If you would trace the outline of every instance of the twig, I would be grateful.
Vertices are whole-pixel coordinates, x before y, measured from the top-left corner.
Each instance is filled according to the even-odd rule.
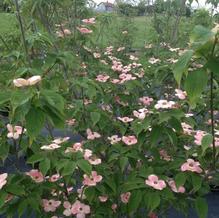
[[[28,52],[28,48],[25,37],[25,33],[22,21],[19,7],[18,0],[15,0],[15,4],[16,8],[17,16],[19,22],[22,38],[23,44],[26,56],[27,61],[30,67],[31,67],[31,62]]]
[[[211,122],[211,129],[213,140],[212,144],[213,146],[213,168],[216,169],[216,153],[215,136],[215,130],[214,113],[214,95],[213,91],[214,87],[213,80],[213,72],[211,69],[210,76],[210,106]],[[217,38],[215,38],[214,45],[213,45],[211,54],[211,58],[213,58],[214,52],[217,42]]]

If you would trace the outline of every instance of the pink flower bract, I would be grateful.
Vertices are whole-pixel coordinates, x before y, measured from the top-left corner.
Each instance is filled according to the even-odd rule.
[[[202,172],[202,169],[200,167],[200,163],[197,161],[192,160],[194,159],[188,159],[185,163],[181,165],[181,171],[188,171],[200,173]]]
[[[145,184],[154,188],[155,189],[160,190],[164,190],[162,189],[166,188],[166,184],[164,180],[159,180],[159,178],[155,175],[151,174],[153,175],[149,175],[147,180],[145,180]]]

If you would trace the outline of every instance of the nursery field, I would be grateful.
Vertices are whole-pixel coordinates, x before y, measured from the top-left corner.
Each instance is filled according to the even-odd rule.
[[[146,1],[137,1],[133,4],[127,1],[118,1],[113,5],[109,3],[101,3],[103,12],[99,13],[91,0],[42,0],[0,1],[0,165],[0,218],[61,218],[65,217],[84,218],[217,218],[219,213],[217,205],[219,198],[219,34],[219,17],[217,13],[218,1],[208,0],[212,10],[202,9],[193,10],[191,6],[192,1],[158,0],[150,4]]]

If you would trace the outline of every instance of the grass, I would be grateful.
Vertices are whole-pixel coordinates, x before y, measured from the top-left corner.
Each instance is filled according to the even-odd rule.
[[[18,29],[17,22],[15,15],[10,13],[0,13],[0,35],[4,37],[5,36],[15,33]]]
[[[153,27],[152,26],[151,18],[146,16],[130,18],[125,17],[121,17],[114,15],[110,15],[106,14],[108,15],[100,15],[100,17],[97,16],[97,17],[99,21],[96,26],[96,30],[92,38],[94,42],[97,46],[104,47],[114,44],[118,44],[117,42],[119,41],[119,37],[121,37],[121,31],[126,29],[127,28],[132,35],[133,39],[133,43],[132,47],[136,48],[140,48],[144,47],[145,43],[149,43],[155,40],[156,38],[156,34]]]

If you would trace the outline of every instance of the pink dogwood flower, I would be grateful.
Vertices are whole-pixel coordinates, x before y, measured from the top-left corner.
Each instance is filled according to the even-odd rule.
[[[7,180],[8,174],[6,173],[2,173],[4,174],[0,174],[0,191],[3,187],[4,186],[5,186],[7,182]]]
[[[139,119],[142,120],[144,120],[146,116],[149,112],[146,108],[142,108],[142,109],[137,110],[139,111],[135,110],[133,111],[133,115]]]
[[[128,31],[122,31],[122,34],[126,35],[127,33],[128,35]]]
[[[178,193],[185,193],[185,187],[183,186],[179,186],[177,189],[176,184],[174,180],[170,180],[169,179],[168,184],[172,190],[173,192]]]
[[[98,175],[96,171],[92,171],[90,176],[89,176],[85,174],[83,177],[84,177],[83,184],[83,185],[92,186],[96,186],[97,184],[97,183],[101,182],[103,177],[100,175]]]
[[[145,96],[140,98],[139,97],[139,102],[146,106],[152,105],[150,104],[153,102],[153,98],[147,97],[149,96]]]
[[[56,174],[52,175],[49,179],[50,182],[55,182],[59,180],[61,178],[63,178],[59,175],[61,174]]]
[[[183,164],[181,166],[181,171],[188,171],[200,173],[202,172],[202,169],[200,167],[200,163],[197,161],[192,160],[194,159],[187,159],[187,161]]]
[[[162,149],[160,150],[159,151],[159,152],[161,159],[168,161],[172,160],[171,159],[171,156],[169,156],[166,150]]]
[[[108,137],[108,141],[109,139],[111,144],[116,144],[121,141],[121,139],[118,135],[114,135],[110,137]]]
[[[66,120],[67,125],[71,126],[75,125],[76,121],[76,119],[68,119],[70,120]]]
[[[171,101],[163,100],[159,100],[155,106],[156,109],[170,109],[175,107],[175,102]]]
[[[102,160],[101,159],[94,156],[91,157],[87,159],[90,164],[93,165],[98,165],[102,163]]]
[[[125,204],[127,204],[129,201],[131,194],[130,192],[125,192],[127,193],[124,193],[120,195],[121,201]]]
[[[151,58],[147,61],[151,64],[155,64],[161,62],[160,59],[157,59],[153,57]]]
[[[65,151],[65,153],[74,153],[79,152],[77,151],[83,152],[82,143],[76,142],[78,143],[75,143],[71,146],[73,147],[68,147]]]
[[[195,141],[193,142],[197,145],[201,145],[202,144],[202,140],[203,138],[206,134],[206,132],[200,130],[196,131],[196,134],[194,135]]]
[[[110,77],[107,75],[103,75],[101,74],[97,76],[95,80],[99,82],[106,83],[104,82],[108,82],[107,81]]]
[[[41,149],[44,150],[54,150],[60,148],[61,146],[57,144],[53,143],[52,144],[41,146]]]
[[[56,201],[52,199],[50,200],[44,199],[42,200],[44,211],[47,212],[55,212],[58,207],[60,206],[61,202],[62,201]]]
[[[52,142],[59,145],[60,144],[61,144],[69,140],[71,138],[69,137],[66,137],[62,138],[58,138],[53,140]]]
[[[123,122],[124,123],[128,123],[133,121],[134,119],[133,118],[125,117],[118,117],[117,119]]]
[[[92,150],[88,149],[85,149],[84,152],[84,159],[86,160],[90,158],[93,154]]]
[[[181,125],[183,129],[184,134],[188,135],[192,135],[194,131],[192,127],[192,126],[189,125],[189,124],[182,122]]]
[[[87,28],[83,27],[77,27],[77,29],[81,32],[79,33],[85,34],[89,34],[93,32],[93,31]]]
[[[137,144],[137,138],[134,136],[124,136],[123,135],[122,140],[125,144],[130,146],[131,145]]]
[[[32,86],[38,83],[42,80],[41,76],[37,75],[35,76],[33,76],[28,79],[18,78],[19,79],[14,79],[13,82],[14,86],[19,88],[21,87]]]
[[[186,91],[183,91],[179,89],[175,89],[176,94],[174,95],[177,96],[179,99],[184,100],[185,99],[187,95]]]
[[[24,129],[20,126],[14,126],[14,128],[11,124],[7,124],[8,133],[7,136],[8,138],[12,138],[16,140],[17,139],[19,138],[22,133],[22,129],[24,133],[25,131],[26,133],[26,129]]]
[[[39,170],[34,169],[32,170],[31,170],[25,174],[29,176],[37,183],[40,183],[44,181],[44,176],[43,175]]]
[[[100,59],[101,55],[100,53],[95,53],[97,52],[93,53],[94,58],[98,59],[99,57]]]
[[[72,215],[72,211],[71,210],[72,206],[70,202],[68,201],[64,201],[63,206],[65,209],[63,212],[63,215],[67,216],[71,216]]]
[[[119,52],[125,50],[125,47],[119,47],[117,50],[117,52]]]
[[[159,178],[155,175],[151,174],[153,175],[149,175],[147,180],[145,180],[145,184],[154,188],[155,189],[160,190],[164,190],[162,189],[166,188],[166,184],[164,180],[159,180]]]
[[[95,24],[95,22],[96,18],[92,17],[93,18],[83,19],[82,21],[83,23],[88,24]]]
[[[73,215],[76,215],[76,218],[85,218],[86,216],[86,214],[90,214],[90,206],[84,204],[77,200],[72,206],[71,211]]]
[[[101,203],[102,202],[106,202],[108,200],[108,196],[104,195],[105,196],[100,196],[98,197]]]
[[[118,209],[118,205],[114,203],[115,204],[112,204],[111,208],[115,214],[117,207]]]
[[[100,138],[102,136],[100,134],[96,132],[92,132],[91,129],[88,128],[86,131],[87,133],[87,139],[89,140],[93,140],[97,138]]]

